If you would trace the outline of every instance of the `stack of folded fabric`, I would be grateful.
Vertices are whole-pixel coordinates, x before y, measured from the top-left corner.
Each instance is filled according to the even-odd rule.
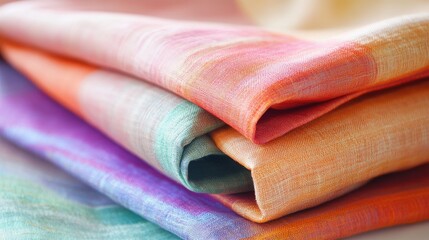
[[[296,31],[292,34],[279,31],[279,26],[313,26],[296,15],[288,19],[276,12],[287,5],[299,6],[288,1],[275,8],[276,1],[257,1],[185,1],[100,1],[46,1],[13,2],[0,7],[0,48],[3,59],[0,65],[0,167],[1,233],[9,238],[35,236],[40,238],[129,239],[168,239],[177,237],[191,239],[333,239],[391,226],[429,220],[429,136],[429,14],[422,13],[397,17],[364,26],[371,17],[353,21],[327,20],[327,24],[338,21],[352,29],[336,31]],[[389,14],[412,13],[429,8],[429,4],[422,2],[401,11],[397,9]],[[80,182],[47,163],[48,161],[85,183]],[[255,27],[248,15],[261,25]]]

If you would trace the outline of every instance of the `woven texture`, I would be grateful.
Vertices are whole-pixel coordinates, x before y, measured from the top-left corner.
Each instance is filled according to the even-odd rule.
[[[220,149],[243,166],[240,171],[230,172],[229,178],[220,178],[217,183],[221,186],[235,187],[237,183],[246,183],[240,180],[245,173],[249,182],[254,182],[256,201],[254,197],[245,201],[220,197],[221,201],[241,215],[256,222],[265,222],[327,201],[359,187],[371,178],[391,172],[409,168],[429,161],[429,154],[426,150],[429,146],[429,81],[425,80],[413,84],[378,92],[359,98],[320,118],[265,145],[255,145],[230,127],[213,131],[212,136]],[[85,106],[90,120],[106,131],[115,134],[115,126],[122,127],[127,118],[124,114],[124,108],[112,107],[113,92],[119,92],[118,83],[125,84],[125,79],[118,74],[111,81],[107,74],[94,74],[83,81],[72,72],[82,72],[85,65],[74,63],[37,51],[11,44],[4,44],[3,50],[7,59],[58,100],[73,109],[77,109],[75,102],[71,103],[77,89],[91,98],[80,98],[86,100],[81,106]],[[225,166],[234,165],[231,159],[223,158],[225,164],[220,166],[222,158],[212,158],[214,166],[200,164],[197,172],[203,177],[216,170],[227,172]],[[140,105],[136,111],[141,112],[151,107],[161,97],[157,96],[148,100],[148,105]],[[86,91],[84,86],[92,86],[88,82],[98,76],[102,77],[91,91]],[[133,92],[140,87],[146,89],[159,89],[155,87],[148,88],[142,81],[134,81]],[[102,115],[110,109],[121,109],[120,114]],[[129,130],[116,134],[116,139],[124,139]],[[111,89],[110,94],[103,94],[100,90],[103,86]],[[173,127],[182,124],[178,121],[169,123]],[[140,131],[143,137],[151,131]],[[106,102],[93,100],[99,96]],[[116,125],[106,119],[117,120]],[[251,171],[252,177],[247,173],[246,168]],[[194,149],[201,151],[201,145]],[[185,111],[181,116],[188,116]],[[131,100],[126,98],[126,104]]]
[[[221,121],[199,107],[160,88],[130,77],[109,71],[98,69],[85,64],[10,44],[3,44],[3,52],[6,58],[24,73],[28,75],[37,85],[58,101],[102,131],[142,159],[193,191],[213,193],[225,193],[244,192],[253,190],[252,179],[248,170],[235,162],[218,150],[207,133],[223,125]]]
[[[354,192],[327,204],[264,224],[259,224],[243,219],[208,195],[192,193],[175,183],[167,179],[149,166],[110,141],[101,134],[53,102],[18,74],[2,63],[0,69],[0,115],[0,132],[2,136],[43,157],[78,177],[99,191],[138,214],[183,238],[196,239],[237,239],[246,237],[271,239],[280,238],[311,238],[330,239],[348,236],[361,232],[394,225],[410,223],[429,219],[429,178],[429,165],[406,172],[380,178]],[[245,200],[253,197],[253,193],[228,196],[232,198]]]
[[[352,190],[374,177],[391,172],[409,168],[427,162],[429,158],[429,89],[429,80],[424,80],[411,84],[366,95],[351,102],[265,145],[255,145],[231,128],[225,128],[212,133],[213,138],[220,149],[244,166],[251,170],[256,192],[256,200],[252,198],[245,201],[227,200],[227,204],[240,214],[255,221],[262,222],[319,204]]]
[[[401,83],[428,75],[429,57],[429,18],[427,14],[408,16],[381,22],[323,41],[316,39],[309,41],[286,35],[273,33],[250,27],[171,20],[128,14],[82,11],[77,7],[69,7],[47,2],[21,2],[4,6],[0,11],[0,32],[2,36],[58,53],[129,73],[167,89],[197,104],[219,118],[256,143],[265,143],[320,116],[360,93]]]
[[[57,168],[43,159],[34,156],[0,138],[0,235],[6,239],[118,239],[178,239],[178,238],[126,209],[114,203],[108,198]]]

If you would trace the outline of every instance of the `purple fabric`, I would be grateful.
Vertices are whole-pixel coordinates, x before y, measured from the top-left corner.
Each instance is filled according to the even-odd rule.
[[[181,186],[165,177],[136,157],[132,155],[71,113],[64,109],[42,93],[22,76],[3,62],[0,63],[0,123],[1,134],[9,140],[45,158],[74,175],[120,204],[182,238],[201,239],[215,239],[220,237],[230,239],[240,238],[252,235],[260,228],[256,224],[242,218],[237,215],[229,209],[207,195],[190,192]]]

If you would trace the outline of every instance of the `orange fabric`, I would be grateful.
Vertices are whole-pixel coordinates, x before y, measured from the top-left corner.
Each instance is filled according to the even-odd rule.
[[[316,205],[339,196],[360,186],[371,178],[391,172],[409,168],[427,162],[429,158],[429,100],[429,81],[425,80],[417,83],[366,95],[267,144],[263,145],[256,145],[231,128],[227,127],[213,132],[212,137],[219,148],[228,155],[251,171],[255,187],[256,199],[230,196],[216,196],[240,214],[256,222],[263,222]]]
[[[400,170],[420,164],[429,159],[429,154],[421,150],[428,147],[429,110],[429,81],[364,96],[325,116],[289,133],[277,140],[262,146],[252,143],[230,128],[217,131],[213,133],[214,140],[220,149],[251,171],[256,192],[256,197],[244,198],[217,196],[224,203],[243,216],[257,222],[265,222],[321,203],[350,191],[360,186],[369,179],[388,172]],[[77,64],[79,71],[68,71],[65,76],[71,78],[59,85],[57,76],[65,74],[56,72],[52,66],[66,60],[52,62],[47,58],[41,58],[26,52],[25,48],[11,43],[4,43],[3,47],[8,59],[29,76],[48,93],[76,112],[80,113],[76,103],[78,86],[83,78],[96,69],[67,59],[68,64]],[[36,72],[41,72],[44,77],[30,75]],[[35,68],[48,69],[47,71],[34,71]],[[413,161],[404,161],[409,158]]]
[[[78,92],[80,84],[85,78],[88,75],[97,70],[96,68],[73,60],[63,58],[59,58],[54,61],[48,58],[39,57],[37,54],[32,54],[24,47],[18,44],[2,40],[0,43],[2,54],[4,54],[10,62],[19,62],[23,64],[16,65],[22,73],[26,74],[33,82],[50,96],[54,96],[57,101],[69,108],[75,113],[81,115],[80,112],[81,112],[78,101]],[[66,63],[80,66],[75,68],[68,68],[67,71],[57,72],[57,70],[62,68],[52,68],[51,65],[62,65]],[[58,80],[56,76],[62,76],[67,81],[63,81],[62,84],[57,84]],[[43,69],[43,71],[37,71],[37,77],[32,75],[35,73],[30,69]],[[58,87],[54,90],[50,85],[54,85]],[[13,55],[8,53],[13,52]],[[33,50],[37,52],[39,50]]]
[[[248,239],[336,239],[354,235],[359,233],[399,224],[408,224],[423,221],[429,218],[429,203],[428,199],[429,195],[429,180],[428,176],[429,168],[429,164],[415,169],[404,172],[393,174],[376,179],[364,187],[345,196],[318,207],[297,213],[269,223],[261,225],[265,230],[262,234]]]

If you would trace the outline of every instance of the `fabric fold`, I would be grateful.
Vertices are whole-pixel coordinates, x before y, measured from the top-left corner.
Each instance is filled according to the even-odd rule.
[[[207,150],[195,139],[195,149],[192,144],[184,148],[185,155],[181,160],[182,167],[174,170],[188,176],[194,175],[187,179],[198,183],[202,179],[212,184],[208,177],[217,172],[230,176],[219,179],[214,183],[224,186],[223,190],[244,184],[254,186],[255,194],[249,198],[235,202],[222,196],[216,196],[225,204],[244,217],[256,222],[266,222],[297,211],[318,205],[355,189],[374,177],[391,172],[405,169],[425,163],[429,158],[429,153],[425,150],[429,145],[429,81],[424,80],[414,83],[369,94],[345,104],[337,109],[265,145],[254,144],[230,127],[212,131],[211,135],[215,143],[207,136],[203,137],[209,142],[217,145],[217,157],[189,162],[188,156],[193,157]],[[119,84],[123,84],[126,79],[117,74],[115,78],[110,78],[105,74],[100,74],[99,84],[91,88],[87,88],[98,74],[94,74],[82,81],[80,77],[71,79],[74,74],[61,74],[76,68],[77,64],[65,63],[57,57],[30,48],[4,43],[2,48],[5,56],[8,60],[53,97],[67,106],[71,104],[61,100],[63,96],[70,96],[70,89],[79,89],[80,109],[87,109],[84,118],[101,129],[114,139],[126,146],[128,139],[132,139],[133,131],[123,128],[115,131],[116,126],[122,127],[128,125],[120,122],[129,119],[140,124],[142,118],[131,118],[125,115],[124,106],[128,106],[133,95],[126,91],[126,105],[117,105],[113,92],[120,92]],[[153,86],[152,88],[163,93],[147,102],[147,105],[134,105],[136,112],[146,112],[152,108],[156,99],[164,100],[167,93]],[[164,117],[166,124],[173,127],[183,124],[183,119],[191,116],[187,110],[181,114],[166,114],[180,117]],[[174,138],[181,138],[181,134],[173,132],[163,144],[155,144],[155,149],[162,153]],[[143,81],[134,80],[132,90],[149,87]],[[170,128],[157,127],[156,136],[163,136],[159,133],[170,133]],[[139,137],[149,136],[151,132],[138,128]],[[132,148],[132,144],[129,148],[143,156],[152,157],[143,151]],[[165,163],[173,166],[178,162],[170,156]],[[241,171],[230,171],[224,166],[236,166]],[[77,80],[80,81],[78,87],[66,87]],[[111,89],[110,94],[101,93],[103,88]],[[202,112],[207,113],[191,103],[185,102]],[[204,125],[207,121],[195,121],[197,125]],[[148,161],[153,166],[160,168],[157,162]],[[120,114],[109,109],[121,109]],[[171,153],[164,152],[166,159]],[[159,106],[154,109],[161,112]],[[145,143],[144,139],[137,143]],[[226,161],[222,166],[221,160]],[[81,116],[83,111],[79,109]],[[204,161],[210,162],[204,165]]]
[[[19,69],[30,77],[35,83],[52,97],[62,104],[148,163],[193,191],[213,193],[231,193],[244,192],[253,190],[252,180],[249,171],[219,151],[207,133],[224,125],[221,121],[197,106],[160,88],[125,75],[93,67],[88,65],[35,50],[30,50],[15,44],[3,42],[1,43],[4,56]]]
[[[140,160],[112,142],[73,115],[66,111],[40,92],[15,71],[1,62],[0,70],[0,134],[16,144],[43,157],[71,173],[117,202],[182,238],[193,239],[216,239],[220,238],[233,239],[248,238],[265,239],[288,238],[307,239],[317,237],[321,239],[341,238],[362,232],[400,224],[412,223],[429,219],[429,169],[427,165],[408,171],[378,178],[357,191],[318,207],[297,213],[266,224],[257,224],[244,219],[207,195],[192,193],[166,178]],[[237,195],[230,195],[230,197],[244,200],[252,197],[252,193]],[[45,117],[53,114],[55,118]]]
[[[316,39],[311,41],[250,27],[171,20],[128,14],[82,11],[57,4],[34,2],[19,2],[0,8],[0,35],[30,45],[131,74],[167,89],[202,107],[256,143],[265,143],[324,114],[356,95],[427,76],[429,64],[429,18],[427,14],[406,16],[384,21],[323,41]]]
[[[247,168],[251,170],[255,188],[256,201],[252,198],[245,201],[226,200],[226,204],[242,215],[257,222],[265,222],[293,212],[311,207],[339,196],[360,186],[370,179],[387,173],[410,168],[429,161],[429,91],[429,80],[424,80],[394,88],[368,94],[352,101],[325,115],[265,145],[256,145],[231,128],[225,128],[211,132],[212,136],[219,149]]]

